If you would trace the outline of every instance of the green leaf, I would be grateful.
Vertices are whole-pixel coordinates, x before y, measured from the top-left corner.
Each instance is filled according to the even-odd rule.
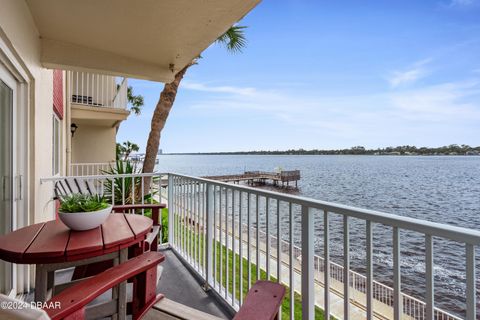
[[[65,213],[88,212],[92,212],[104,209],[108,207],[109,205],[105,199],[105,198],[99,195],[86,195],[76,193],[65,196],[59,196],[60,203],[59,212]]]
[[[248,27],[244,26],[232,26],[223,34],[217,38],[216,42],[221,44],[225,46],[227,50],[233,53],[240,53],[245,46],[247,42],[244,30]]]

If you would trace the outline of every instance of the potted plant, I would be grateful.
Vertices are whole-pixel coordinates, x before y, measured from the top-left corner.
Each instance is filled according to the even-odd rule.
[[[71,229],[80,231],[83,230],[89,230],[100,226],[105,221],[112,210],[112,205],[106,202],[104,197],[97,195],[73,194],[59,197],[60,202],[59,213],[60,220]]]

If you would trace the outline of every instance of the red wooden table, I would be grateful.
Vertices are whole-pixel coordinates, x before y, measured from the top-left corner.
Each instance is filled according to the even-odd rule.
[[[54,220],[25,227],[0,237],[0,259],[19,264],[36,264],[35,301],[47,301],[49,284],[54,287],[53,279],[55,270],[57,270],[109,260],[113,260],[115,264],[122,263],[128,259],[128,248],[145,240],[147,234],[151,231],[153,221],[146,217],[134,214],[110,214],[103,226],[87,231],[73,231],[68,228],[59,220]],[[117,300],[120,319],[125,313],[125,304],[121,301],[126,301],[126,283],[122,283],[113,293],[113,301]]]

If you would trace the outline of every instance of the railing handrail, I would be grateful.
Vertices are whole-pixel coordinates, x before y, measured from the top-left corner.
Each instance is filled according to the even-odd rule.
[[[284,194],[266,190],[262,190],[246,186],[235,185],[213,180],[174,173],[157,173],[116,174],[117,177],[145,177],[158,175],[159,176],[170,174],[174,176],[185,178],[200,182],[205,182],[214,185],[240,191],[253,193],[262,196],[276,199],[283,201],[290,202],[329,212],[345,215],[356,218],[386,225],[393,227],[397,227],[401,229],[414,231],[426,234],[432,236],[437,236],[463,243],[475,245],[480,244],[480,231],[424,220],[371,210],[360,208],[319,200],[298,196]],[[67,178],[90,179],[96,179],[107,178],[112,175],[105,174],[103,175],[79,176],[71,176]],[[59,181],[68,177],[51,177],[49,178],[41,178],[40,183],[51,181]]]
[[[349,314],[351,309],[363,309],[370,317],[378,311],[385,318],[400,319],[405,315],[414,319],[440,319],[457,320],[461,318],[434,306],[434,262],[432,236],[456,240],[466,245],[466,317],[471,320],[476,319],[475,272],[475,248],[479,235],[478,231],[436,223],[321,201],[267,191],[208,179],[170,173],[169,180],[174,189],[169,205],[173,212],[169,216],[169,228],[174,231],[173,248],[203,275],[207,285],[212,286],[235,309],[242,303],[235,298],[236,269],[234,255],[242,256],[245,221],[242,217],[247,209],[247,262],[255,261],[258,279],[262,267],[268,280],[272,275],[282,282],[285,276],[292,291],[298,291],[301,295],[302,320],[314,319],[316,305],[322,307],[322,302],[315,297],[319,278],[316,272],[323,272],[324,283],[323,304],[326,317],[342,314],[341,308],[337,305],[331,311],[330,294],[338,292],[343,298],[343,314]],[[401,269],[400,230],[413,230],[425,235],[425,277],[427,294],[424,302],[401,291]],[[373,274],[373,223],[392,226],[393,288],[376,281]],[[349,216],[366,222],[366,275],[351,271],[350,257],[350,237]],[[330,217],[334,215],[343,216],[343,267],[330,260]],[[284,274],[280,266],[284,261],[280,256],[284,253],[283,239],[274,241],[272,234],[280,235],[281,225],[289,227],[288,274]],[[324,259],[315,254],[315,238],[320,236],[315,233],[314,223],[320,221],[313,216],[317,211],[323,218]],[[198,268],[198,252],[195,257],[195,240],[199,235],[204,233],[207,244],[203,247],[205,264]],[[294,226],[294,215],[301,218],[300,224],[301,248],[295,245]],[[281,218],[279,207],[283,201],[289,205],[289,219]],[[228,249],[217,257],[217,250],[212,252],[215,240]],[[364,293],[366,301],[358,300],[350,301],[357,296],[354,290]],[[300,256],[300,269],[295,269],[293,260]],[[381,302],[391,308],[383,310],[374,301]],[[330,284],[330,278],[343,284],[343,292],[339,284]],[[293,310],[294,295],[290,294],[290,310]],[[295,280],[294,269],[300,273],[300,279]],[[293,205],[300,207],[301,212],[291,210]],[[276,273],[270,262],[272,258],[276,263]],[[255,226],[251,226],[250,214],[253,214]],[[232,259],[231,276],[229,272],[229,259]],[[252,195],[254,200],[252,212],[250,212]],[[255,256],[249,255],[252,244],[253,249]],[[248,283],[252,280],[249,266]],[[300,290],[291,283],[300,284]],[[253,231],[253,244],[249,242]],[[242,286],[242,275],[238,283]],[[295,318],[290,312],[290,319]],[[198,224],[195,219],[201,219]],[[409,227],[414,223],[414,228]]]
[[[160,173],[155,172],[151,173],[138,173],[116,174],[106,174],[98,175],[76,176],[59,176],[44,178],[40,178],[40,184],[44,183],[45,182],[54,182],[66,179],[78,179],[82,180],[91,179],[108,179],[117,178],[141,177],[165,176],[169,174],[167,173]]]
[[[298,196],[284,194],[266,190],[262,190],[246,186],[234,185],[214,180],[173,173],[170,174],[180,177],[207,183],[240,191],[254,193],[261,196],[277,199],[283,201],[290,202],[329,212],[345,215],[363,220],[368,220],[372,222],[400,228],[401,229],[414,231],[433,236],[437,236],[463,243],[475,245],[480,244],[480,231],[424,220],[366,209],[319,200]]]

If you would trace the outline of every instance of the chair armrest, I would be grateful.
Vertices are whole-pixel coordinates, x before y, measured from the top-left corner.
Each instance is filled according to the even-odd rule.
[[[87,279],[65,290],[48,301],[47,305],[59,305],[62,307],[55,309],[53,308],[45,310],[52,320],[62,319],[75,313],[79,315],[83,314],[85,306],[101,294],[128,279],[133,278],[138,280],[134,281],[141,288],[151,288],[151,284],[146,283],[151,277],[151,272],[156,272],[157,265],[165,260],[165,256],[157,252],[148,252],[104,271],[93,277]],[[153,287],[153,297],[151,292],[143,292],[144,301],[139,303],[140,308],[152,305],[162,297],[155,296],[155,284]]]
[[[128,205],[114,205],[112,209],[112,211],[117,212],[124,212],[130,210],[151,209],[152,211],[152,216],[153,224],[156,225],[160,225],[160,210],[164,208],[166,208],[166,204],[130,204]]]
[[[276,318],[283,300],[286,290],[284,286],[278,283],[267,281],[257,281],[248,292],[243,304],[235,316],[233,320],[272,320]]]

